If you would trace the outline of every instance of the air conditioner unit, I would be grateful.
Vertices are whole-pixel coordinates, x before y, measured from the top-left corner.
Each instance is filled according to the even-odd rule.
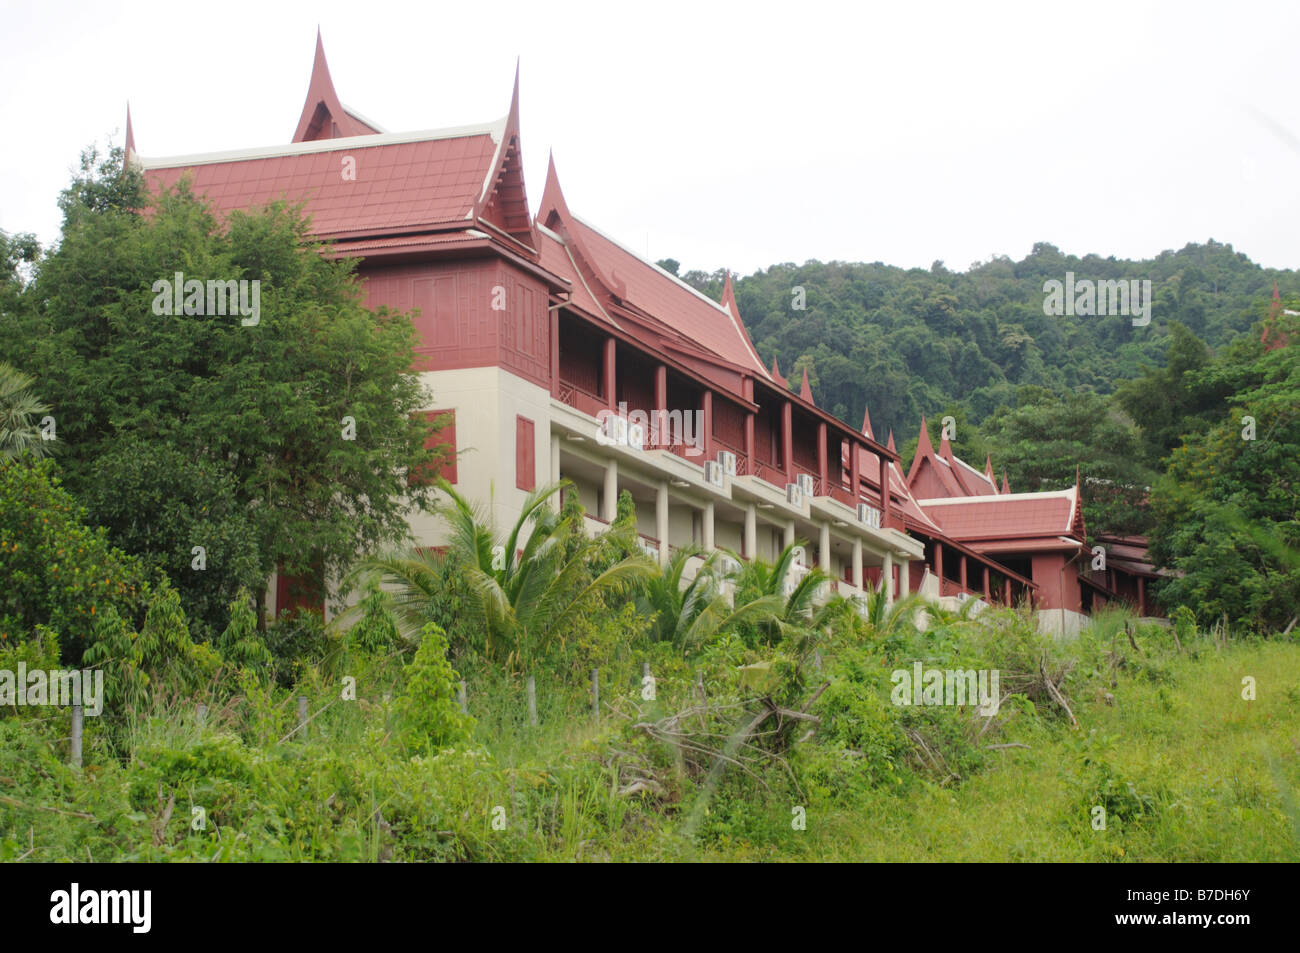
[[[797,484],[786,484],[786,491],[787,503],[793,506],[802,507],[803,503],[803,492],[801,486]]]
[[[870,527],[879,529],[881,525],[881,511],[878,509],[865,503],[859,503],[857,506],[857,517],[858,521],[863,523]]]
[[[626,443],[630,448],[643,451],[645,443],[645,427],[641,424],[629,424],[627,428],[627,434]]]
[[[730,574],[740,571],[740,563],[734,559],[724,556],[719,559],[718,564],[720,573],[725,574]]]
[[[712,461],[707,461],[704,468],[706,481],[716,486],[722,487],[723,483],[723,469],[720,463]]]
[[[729,476],[733,477],[737,474],[736,457],[734,453],[727,451],[719,451],[717,458],[718,463],[721,464],[723,471]]]
[[[796,475],[796,482],[802,490],[805,495],[812,496],[814,492],[814,481],[812,475],[800,473]]]

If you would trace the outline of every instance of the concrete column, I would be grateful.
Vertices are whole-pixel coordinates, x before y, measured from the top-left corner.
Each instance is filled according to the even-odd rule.
[[[987,564],[983,564],[982,584],[983,594],[986,602],[991,602],[990,586],[989,579],[989,570]]]
[[[617,513],[618,485],[618,465],[616,460],[612,459],[606,463],[604,474],[603,499],[603,510],[600,514],[601,518],[609,522],[613,521]]]
[[[853,539],[852,560],[851,583],[860,592],[863,588],[863,551],[862,542],[860,538]]]
[[[559,482],[561,478],[561,437],[557,434],[550,434],[550,457],[549,464],[550,480],[552,484]],[[558,511],[561,506],[560,493],[552,495],[552,504]]]
[[[944,593],[945,578],[943,570],[943,545],[935,541],[934,546],[935,573],[939,586],[939,595],[943,597]]]
[[[668,485],[666,481],[660,481],[656,490],[656,535],[659,540],[659,556],[661,565],[666,565],[669,557],[669,502]]]
[[[754,502],[746,504],[744,520],[743,555],[751,561],[757,557],[756,526],[757,522],[756,515],[757,508]]]
[[[702,526],[703,548],[706,553],[714,550],[715,545],[714,535],[715,531],[715,503],[710,501],[705,504],[702,516]]]
[[[899,599],[906,598],[910,593],[910,562],[903,558],[899,563]]]
[[[829,573],[831,568],[830,549],[830,528],[829,523],[824,522],[820,528],[817,563],[818,567]]]
[[[963,591],[968,591],[968,584],[967,567],[968,559],[966,554],[959,554],[959,579],[960,585]]]
[[[796,538],[795,531],[795,524],[794,520],[788,520],[785,525],[784,530],[784,546],[788,547],[794,544]]]
[[[882,575],[882,580],[886,597],[886,605],[893,604],[894,598],[893,565],[893,556],[891,552],[886,551],[883,558]]]

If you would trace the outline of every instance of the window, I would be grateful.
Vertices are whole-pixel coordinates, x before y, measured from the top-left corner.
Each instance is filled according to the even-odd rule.
[[[528,491],[534,490],[536,486],[535,471],[535,421],[517,415],[516,422],[516,468],[517,472],[516,483],[517,488]]]
[[[408,480],[409,484],[431,482],[441,476],[454,485],[458,481],[456,452],[457,452],[455,410],[435,410],[423,412],[427,421],[432,421],[445,417],[443,427],[426,441],[425,448],[430,450],[440,446],[444,447],[444,461],[437,473],[425,470],[413,471]]]

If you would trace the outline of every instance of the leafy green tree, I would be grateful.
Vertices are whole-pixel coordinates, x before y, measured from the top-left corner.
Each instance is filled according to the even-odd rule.
[[[1253,362],[1262,383],[1235,395],[1218,423],[1203,434],[1192,434],[1170,456],[1166,472],[1153,491],[1152,506],[1157,522],[1151,537],[1151,553],[1158,563],[1176,572],[1158,585],[1160,599],[1167,605],[1185,604],[1205,625],[1226,615],[1231,622],[1253,628],[1284,627],[1300,607],[1300,562],[1294,555],[1300,544],[1300,381],[1300,360],[1295,359],[1300,323],[1290,323],[1291,345],[1262,354]]]
[[[265,582],[279,566],[290,575],[339,574],[356,554],[407,539],[409,511],[430,499],[429,487],[407,481],[408,471],[437,463],[438,453],[424,450],[431,428],[417,412],[429,402],[412,370],[415,331],[408,316],[365,309],[350,263],[330,261],[310,238],[301,208],[277,205],[220,219],[183,184],[167,194],[147,200],[135,170],[124,170],[117,149],[101,161],[91,152],[61,202],[66,218],[59,248],[41,261],[22,299],[31,304],[0,325],[0,353],[18,366],[37,371],[58,418],[68,484],[77,494],[96,492],[116,541],[128,538],[155,562],[173,569],[192,547],[213,540],[206,572],[178,572],[174,580],[197,619],[211,629],[233,586],[249,585],[262,606]],[[246,314],[175,314],[159,298],[176,273],[201,281],[247,281]],[[145,534],[130,523],[151,496],[177,490],[168,530]],[[161,448],[150,461],[149,480],[132,474],[123,455],[142,445]],[[204,481],[214,474],[215,510],[202,510]],[[168,476],[159,469],[180,454],[194,464]],[[107,484],[100,464],[113,461]]]
[[[0,599],[0,641],[27,639],[39,624],[60,632],[65,660],[74,663],[80,659],[95,619],[111,607],[129,624],[137,624],[147,607],[149,575],[139,561],[111,545],[103,528],[88,527],[84,510],[63,487],[51,459],[33,460],[0,460]]]
[[[442,628],[431,622],[423,626],[419,647],[412,662],[406,668],[406,687],[398,706],[406,721],[408,746],[417,750],[429,747],[442,747],[467,739],[474,723],[471,717],[461,712],[457,704],[456,687],[459,678],[447,658],[447,640]]]
[[[984,425],[986,439],[997,448],[997,461],[1006,468],[1012,492],[1032,492],[1062,489],[1075,485],[1076,469],[1080,477],[1086,526],[1089,533],[1142,533],[1152,522],[1144,504],[1155,474],[1140,462],[1139,435],[1133,423],[1104,397],[1088,393],[1073,393],[1060,397],[1038,388],[1022,389],[1018,406],[997,411]]]
[[[482,650],[487,658],[518,666],[562,643],[569,622],[607,596],[619,593],[655,572],[654,562],[640,553],[628,556],[593,577],[588,562],[598,551],[599,542],[575,535],[571,516],[558,515],[549,502],[563,485],[546,486],[528,495],[519,517],[503,538],[496,535],[483,507],[469,501],[444,480],[438,484],[449,501],[438,509],[449,530],[448,552],[466,586],[473,613],[481,620],[486,637]],[[418,553],[362,559],[352,577],[375,574],[394,587],[393,604],[407,631],[424,626],[436,608],[440,575],[433,560]]]

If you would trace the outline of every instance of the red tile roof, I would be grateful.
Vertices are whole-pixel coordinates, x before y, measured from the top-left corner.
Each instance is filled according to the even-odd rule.
[[[141,160],[149,188],[156,191],[176,184],[187,170],[192,176],[194,193],[208,197],[218,211],[226,213],[279,200],[306,201],[314,235],[325,237],[368,231],[413,231],[467,221],[481,195],[497,149],[497,141],[487,128],[468,131],[431,132],[418,137],[378,135],[326,140],[236,154]],[[355,162],[355,180],[343,178],[344,161],[349,157]]]
[[[594,259],[592,263],[614,286],[611,290],[621,299],[654,316],[678,333],[732,364],[739,365],[760,378],[771,379],[748,338],[738,315],[716,303],[623,247],[591,226],[574,217],[569,224],[579,239],[584,250]]]
[[[921,507],[949,536],[962,541],[1039,540],[1068,536],[1082,542],[1082,517],[1078,511],[1077,488],[1061,491],[991,496],[917,500]]]

